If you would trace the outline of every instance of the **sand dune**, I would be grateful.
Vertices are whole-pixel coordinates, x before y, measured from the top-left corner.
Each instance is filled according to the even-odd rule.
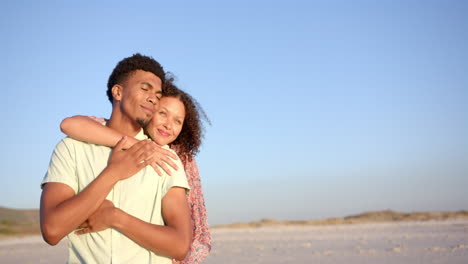
[[[464,219],[468,220],[468,211],[448,212],[412,212],[408,213],[389,210],[385,210],[381,211],[377,211],[365,212],[360,214],[337,218],[332,218],[312,220],[288,221],[281,221],[274,219],[263,219],[259,221],[252,222],[236,223],[215,226],[216,229],[220,227],[225,228],[254,227],[266,226],[305,225],[332,225],[351,224],[374,223],[380,222],[421,221],[443,220],[454,219]]]

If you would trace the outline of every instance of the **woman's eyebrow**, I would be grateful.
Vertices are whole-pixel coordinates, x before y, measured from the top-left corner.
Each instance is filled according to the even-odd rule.
[[[178,119],[183,120],[184,118],[184,117],[180,115],[176,115],[175,118]]]

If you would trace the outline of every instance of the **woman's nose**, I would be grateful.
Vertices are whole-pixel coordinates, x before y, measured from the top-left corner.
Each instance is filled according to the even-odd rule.
[[[166,118],[164,121],[163,125],[166,129],[170,129],[171,128],[171,124],[169,118]]]

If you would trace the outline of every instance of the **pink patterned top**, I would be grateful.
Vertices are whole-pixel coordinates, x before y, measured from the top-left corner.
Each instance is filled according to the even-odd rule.
[[[188,183],[191,189],[187,196],[187,198],[191,212],[192,223],[194,227],[193,234],[193,241],[189,252],[186,257],[180,264],[199,264],[207,257],[211,249],[211,235],[209,229],[204,199],[199,172],[195,159],[190,160],[192,161],[183,161]]]

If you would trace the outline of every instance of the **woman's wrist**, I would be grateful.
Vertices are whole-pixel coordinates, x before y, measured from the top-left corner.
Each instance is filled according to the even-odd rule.
[[[127,141],[124,146],[123,149],[128,149],[132,147],[132,146],[138,142],[139,142],[139,140],[133,137],[127,137]]]

